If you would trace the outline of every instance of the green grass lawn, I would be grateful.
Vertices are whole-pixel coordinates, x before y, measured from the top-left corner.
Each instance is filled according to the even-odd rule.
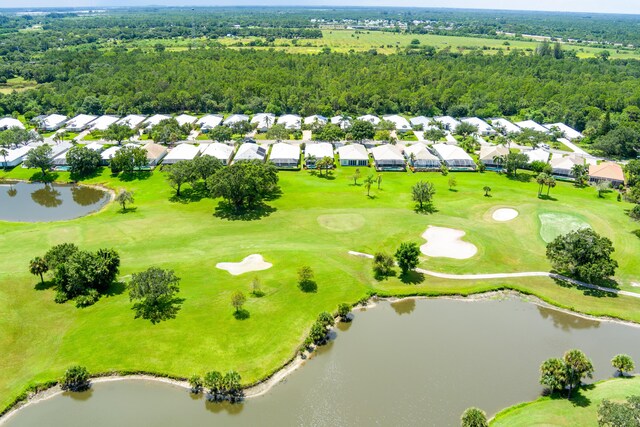
[[[421,268],[456,273],[550,270],[545,257],[545,244],[540,235],[539,213],[577,213],[595,230],[613,239],[620,268],[616,278],[622,288],[632,290],[631,282],[640,282],[640,241],[632,232],[640,227],[624,214],[631,205],[616,201],[614,192],[599,200],[593,188],[579,189],[562,182],[552,191],[553,200],[537,200],[537,183],[516,181],[494,173],[458,173],[445,177],[439,174],[384,173],[381,191],[374,186],[368,198],[364,187],[351,185],[354,168],[337,168],[332,179],[320,178],[308,172],[280,172],[282,197],[268,203],[274,210],[269,216],[253,221],[233,221],[213,216],[217,201],[205,198],[199,201],[176,200],[162,172],[155,170],[145,179],[122,182],[105,171],[87,182],[134,191],[136,210],[122,215],[114,204],[101,212],[72,221],[33,224],[0,222],[0,308],[0,408],[4,406],[28,384],[59,377],[70,364],[83,364],[93,373],[114,370],[142,370],[185,376],[214,369],[222,371],[234,369],[241,373],[245,384],[260,380],[291,358],[320,311],[335,311],[340,302],[354,303],[373,292],[383,295],[466,294],[508,288],[536,295],[553,304],[596,315],[607,315],[640,322],[640,300],[628,297],[592,296],[577,288],[560,286],[548,278],[471,281],[444,280],[426,277],[411,285],[394,278],[379,283],[372,278],[370,261],[348,255],[348,249],[370,253],[382,250],[392,253],[401,241],[425,242],[420,236],[430,224],[466,230],[465,239],[477,245],[479,254],[465,261],[440,258],[423,259]],[[121,280],[152,265],[173,269],[181,280],[182,307],[175,319],[153,325],[144,319],[135,319],[127,294],[119,288],[90,308],[78,309],[72,303],[55,304],[53,290],[34,290],[39,279],[27,273],[28,260],[45,252],[51,245],[71,241],[86,249],[113,247],[121,254]],[[215,268],[217,262],[238,261],[257,252],[274,265],[270,270],[236,276]],[[433,181],[437,189],[434,214],[416,214],[410,188],[419,178]],[[250,283],[256,275],[262,281],[266,297],[247,299],[248,320],[235,320],[229,298],[235,290],[250,291]],[[318,293],[301,293],[296,284],[296,269],[305,264],[315,269]],[[509,223],[496,223],[490,213],[497,207],[515,207],[521,215]],[[34,171],[17,167],[0,178],[28,179]],[[457,191],[449,191],[447,182],[452,175],[457,176]],[[492,197],[483,197],[485,184],[492,188]],[[60,172],[58,180],[68,180],[68,174]],[[361,167],[363,177],[373,172]]]
[[[8,94],[14,91],[20,92],[28,89],[35,88],[37,85],[36,81],[26,80],[22,77],[14,77],[16,78],[7,79],[7,82],[4,84],[0,84],[0,94]]]
[[[132,49],[154,50],[157,44],[163,44],[167,51],[183,51],[191,48],[205,48],[217,44],[238,49],[248,48],[255,49],[275,49],[293,53],[317,53],[326,47],[339,52],[376,50],[380,53],[393,54],[408,47],[414,39],[420,40],[420,46],[433,46],[438,50],[447,48],[464,53],[481,50],[488,54],[494,54],[500,51],[507,53],[511,50],[516,49],[533,52],[540,42],[532,40],[495,39],[467,36],[466,37],[428,34],[408,34],[377,31],[362,31],[335,29],[331,30],[325,29],[321,39],[298,39],[294,45],[291,39],[275,39],[274,46],[249,46],[250,42],[257,39],[264,40],[260,37],[222,37],[214,40],[182,38],[137,40],[118,44]],[[604,50],[608,50],[613,58],[640,59],[640,54],[637,50],[614,49],[605,49],[596,47],[568,44],[564,44],[563,49],[576,51],[578,57],[584,58],[596,56]],[[102,42],[99,46],[103,49],[113,48],[112,42]],[[242,48],[236,45],[242,43]]]
[[[581,390],[577,399],[570,400],[559,398],[543,397],[535,401],[519,405],[503,410],[495,416],[490,425],[494,427],[505,426],[578,426],[584,427],[593,426],[598,426],[597,410],[603,399],[621,402],[625,400],[628,396],[640,394],[640,376],[631,378],[618,378],[597,383],[592,387]],[[579,405],[575,402],[585,402]]]

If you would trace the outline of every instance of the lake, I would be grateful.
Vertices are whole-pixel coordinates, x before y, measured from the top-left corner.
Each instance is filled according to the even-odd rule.
[[[478,406],[491,415],[505,407],[536,398],[543,389],[538,383],[540,364],[549,357],[560,357],[567,349],[580,348],[592,359],[595,369],[594,381],[611,377],[614,372],[609,360],[617,353],[626,353],[640,361],[640,328],[622,324],[587,319],[530,303],[514,297],[477,301],[446,299],[407,299],[392,303],[383,300],[377,307],[355,312],[355,321],[339,326],[334,340],[320,350],[299,369],[267,393],[238,405],[207,403],[204,398],[191,396],[186,390],[173,385],[137,380],[97,383],[87,393],[69,393],[29,406],[8,420],[7,426],[169,426],[183,425],[278,426],[358,426],[381,425],[408,426],[458,426],[461,413],[469,406]]]
[[[37,222],[56,221],[74,219],[96,211],[103,207],[110,199],[109,193],[93,187],[78,185],[54,184],[19,182],[0,182],[0,220],[15,222]]]

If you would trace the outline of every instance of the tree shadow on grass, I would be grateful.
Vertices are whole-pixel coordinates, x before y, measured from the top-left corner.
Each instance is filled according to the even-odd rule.
[[[260,219],[269,216],[278,209],[275,208],[262,203],[251,209],[235,209],[232,205],[225,201],[220,201],[218,205],[215,209],[214,216],[232,221],[251,221]]]
[[[104,168],[105,167],[99,167],[97,168],[91,172],[84,174],[70,173],[70,177],[72,181],[77,182],[90,179],[95,178],[101,175]]]
[[[312,280],[308,280],[300,283],[299,282],[299,286],[300,290],[306,293],[313,293],[317,292],[317,283]]]
[[[233,315],[236,320],[245,320],[250,318],[250,314],[248,310],[244,309],[241,309],[234,312]]]
[[[554,197],[546,195],[547,194],[541,194],[541,195],[537,197],[541,200],[558,201],[558,199]]]
[[[424,274],[413,270],[412,270],[404,274],[402,274],[399,276],[402,283],[409,284],[418,284],[423,282],[425,277]]]
[[[174,319],[181,308],[182,303],[184,302],[184,298],[172,297],[174,298],[167,298],[161,299],[153,303],[147,303],[144,301],[135,303],[132,308],[135,312],[135,318],[142,318],[150,321],[154,324],[171,319]]]
[[[35,290],[41,291],[50,289],[54,287],[56,283],[52,280],[45,280],[44,282],[40,281],[38,281],[34,287]]]
[[[557,277],[552,277],[552,280],[558,285],[565,288],[574,288],[582,291],[584,296],[590,296],[600,298],[607,297],[611,298],[615,298],[619,295],[615,294],[617,293],[609,292],[597,289],[593,289],[577,285],[570,282]],[[606,279],[596,283],[596,285],[610,288],[614,289],[618,289],[619,285],[614,280],[610,279]],[[563,274],[556,271],[552,271],[551,273],[558,274]]]
[[[121,295],[126,289],[126,283],[122,281],[116,281],[111,283],[107,289],[107,290],[102,294],[108,297],[116,296],[117,295]]]
[[[119,209],[117,212],[120,214],[126,214],[130,212],[135,212],[137,211],[137,207],[127,207],[123,209]]]
[[[414,211],[419,214],[430,214],[437,213],[438,209],[432,204],[428,204],[427,206],[426,204],[421,207],[418,204],[414,209]]]
[[[571,403],[575,406],[582,407],[587,407],[591,405],[591,400],[582,392],[586,390],[591,390],[595,388],[595,385],[591,384],[587,384],[573,391],[572,395],[570,399]]]
[[[119,180],[124,182],[128,182],[136,180],[146,180],[150,178],[153,172],[149,171],[133,171],[135,172],[127,173],[120,173],[119,178]]]
[[[532,179],[532,175],[525,173],[524,174],[520,173],[521,174],[516,173],[515,175],[507,175],[508,179],[515,181],[527,183],[531,181]]]
[[[636,230],[635,230],[630,233],[634,234],[636,237],[640,238],[640,229]]]
[[[309,174],[320,179],[323,179],[332,181],[336,179],[332,171],[326,171],[321,174],[316,170],[310,170]]]
[[[169,199],[171,202],[178,203],[186,204],[194,202],[199,202],[204,198],[208,197],[207,192],[202,188],[197,187],[195,188],[186,188],[181,190],[181,194],[179,196],[175,194]]]
[[[42,174],[40,171],[35,173],[29,178],[29,181],[33,182],[37,182],[50,183],[56,181],[59,175],[57,172],[50,172],[46,174]]]

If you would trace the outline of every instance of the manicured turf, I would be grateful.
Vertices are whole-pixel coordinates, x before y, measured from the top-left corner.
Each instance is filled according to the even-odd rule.
[[[0,223],[0,308],[0,408],[5,405],[29,383],[56,378],[71,364],[83,364],[92,372],[115,370],[143,370],[185,376],[210,370],[237,369],[246,384],[262,379],[292,357],[320,311],[334,311],[341,302],[355,303],[371,292],[387,295],[438,294],[468,294],[508,287],[537,295],[554,304],[597,315],[608,315],[640,322],[640,300],[628,297],[598,296],[542,278],[508,280],[462,281],[415,277],[417,284],[405,284],[394,278],[379,283],[372,278],[370,261],[348,255],[348,249],[370,253],[382,250],[392,253],[402,240],[424,243],[420,236],[430,224],[467,231],[465,238],[479,248],[478,254],[469,260],[424,259],[420,267],[446,272],[459,273],[549,270],[537,215],[546,212],[572,214],[577,211],[596,231],[613,239],[620,268],[617,278],[624,289],[635,290],[629,282],[640,281],[640,240],[631,232],[639,227],[624,212],[630,205],[616,201],[614,192],[599,200],[593,188],[578,189],[564,182],[551,191],[552,200],[537,200],[537,183],[516,181],[494,173],[423,174],[384,173],[381,191],[374,186],[368,198],[364,187],[351,185],[354,168],[340,168],[331,179],[320,178],[305,171],[280,173],[282,196],[268,204],[274,209],[268,216],[252,221],[222,219],[213,215],[217,202],[206,198],[199,201],[176,200],[162,173],[156,170],[146,179],[127,181],[111,178],[107,171],[88,182],[133,190],[136,210],[122,215],[114,204],[99,213],[73,221],[36,224]],[[45,252],[53,243],[73,242],[86,249],[114,247],[122,258],[121,279],[126,282],[130,274],[154,265],[175,270],[182,279],[180,296],[185,299],[177,318],[154,325],[135,316],[122,286],[90,308],[78,309],[71,303],[55,304],[53,290],[34,290],[39,279],[27,273],[28,260]],[[262,254],[274,266],[269,270],[234,277],[214,267],[219,262],[239,260],[252,253]],[[410,187],[419,179],[434,181],[437,189],[434,214],[414,213]],[[260,277],[267,296],[247,299],[248,320],[235,320],[229,298],[235,290],[249,291],[253,277]],[[315,269],[318,293],[303,294],[296,285],[296,270],[305,263]],[[516,207],[521,215],[506,224],[491,220],[491,210],[497,207]],[[28,179],[34,171],[18,168],[0,176]],[[457,191],[448,191],[448,182],[453,174],[458,179]],[[484,185],[492,187],[492,197],[484,197]],[[58,180],[69,179],[65,173],[60,173]],[[371,172],[361,168],[363,178]]]
[[[597,410],[603,399],[621,402],[631,395],[640,395],[640,377],[620,378],[597,383],[592,387],[580,391],[578,395],[571,400],[559,398],[543,397],[535,401],[508,408],[497,414],[490,425],[494,427],[505,426],[579,426],[583,427],[598,426]]]
[[[539,214],[539,219],[541,224],[540,229],[540,235],[543,240],[548,243],[552,241],[559,236],[577,230],[584,228],[588,228],[589,224],[582,219],[574,215],[562,213],[551,213],[547,212]]]

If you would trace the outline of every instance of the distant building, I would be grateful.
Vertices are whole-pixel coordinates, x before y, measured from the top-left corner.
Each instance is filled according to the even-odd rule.
[[[474,126],[478,129],[477,132],[480,135],[487,136],[496,134],[496,131],[485,121],[479,118],[475,117],[463,118],[461,121]]]
[[[286,129],[293,130],[297,130],[301,129],[301,117],[297,115],[289,114],[278,117],[277,124],[284,125]]]
[[[147,116],[141,115],[131,114],[133,115],[128,115],[125,117],[116,122],[116,123],[120,125],[124,125],[128,126],[132,129],[133,129],[141,125],[145,120]]]
[[[509,154],[509,150],[506,146],[502,145],[483,145],[480,149],[479,161],[489,168],[495,168],[500,167],[503,165],[495,160],[499,157],[504,158]]]
[[[433,118],[435,119],[434,120],[439,123],[443,126],[445,130],[447,130],[451,132],[455,132],[455,130],[460,123],[459,121],[450,116],[437,116]]]
[[[432,148],[440,158],[447,166],[451,170],[476,170],[476,165],[473,159],[461,148],[455,145],[441,144],[434,144]]]
[[[502,135],[507,135],[511,133],[517,133],[521,132],[521,128],[515,124],[503,118],[491,118],[491,123],[492,127],[498,132],[504,134]]]
[[[525,128],[537,131],[539,132],[548,133],[548,129],[547,129],[543,126],[532,120],[527,120],[523,121],[514,123],[520,128],[523,129]]]
[[[258,145],[254,143],[243,143],[238,149],[233,159],[233,162],[243,161],[258,160],[264,162],[266,157],[267,151],[263,146]]]
[[[562,133],[564,138],[568,139],[570,141],[578,140],[584,138],[583,134],[576,130],[568,126],[563,123],[555,123],[551,124],[545,124],[544,127],[550,131],[554,131],[556,129]]]
[[[4,130],[8,129],[15,128],[25,129],[25,126],[19,120],[12,117],[6,117],[0,119],[0,130]]]
[[[388,144],[384,144],[372,148],[371,151],[375,166],[377,171],[402,171],[406,170],[405,165],[405,160],[400,150],[395,146]]]
[[[307,143],[305,146],[304,159],[305,157],[305,164],[308,169],[315,169],[317,161],[325,157],[330,157],[333,162],[334,156],[333,147],[331,143],[325,142],[321,142],[317,143]]]
[[[95,120],[91,122],[89,128],[92,130],[106,131],[111,125],[119,121],[119,117],[108,115],[104,115],[99,117]]]
[[[379,117],[373,115],[367,114],[368,115],[364,115],[357,118],[357,120],[370,122],[371,123],[375,126],[377,126],[380,122],[381,121]]]
[[[409,163],[415,171],[435,171],[440,169],[441,165],[441,161],[439,157],[430,152],[426,145],[424,143],[418,142],[405,148],[404,155]]]
[[[221,124],[223,120],[223,116],[210,114],[202,117],[196,123],[200,128],[202,132],[206,133],[213,129]]]
[[[259,113],[254,115],[250,123],[255,126],[258,131],[262,132],[266,132],[270,128],[276,123],[276,116],[271,113]]]
[[[45,131],[54,131],[60,128],[67,120],[67,116],[56,114],[52,114],[45,116],[39,116],[33,119],[37,124],[38,128]]]
[[[279,142],[272,145],[269,157],[269,160],[276,165],[276,167],[283,169],[296,169],[299,167],[301,150],[299,145],[294,145],[292,144]]]
[[[93,121],[97,119],[97,116],[93,115],[80,114],[71,119],[66,122],[66,130],[73,132],[81,132],[87,129]]]
[[[215,158],[221,161],[225,166],[230,164],[234,152],[233,147],[229,146],[229,145],[217,142],[213,142],[215,143],[207,144],[203,150],[201,145],[201,156],[210,156]]]
[[[177,163],[178,161],[189,160],[193,160],[200,152],[199,148],[192,144],[184,143],[178,145],[174,148],[169,151],[162,161],[163,164],[167,164],[169,165]]]
[[[393,123],[397,132],[406,132],[411,130],[411,125],[407,119],[399,115],[383,115],[383,120],[389,121]]]

